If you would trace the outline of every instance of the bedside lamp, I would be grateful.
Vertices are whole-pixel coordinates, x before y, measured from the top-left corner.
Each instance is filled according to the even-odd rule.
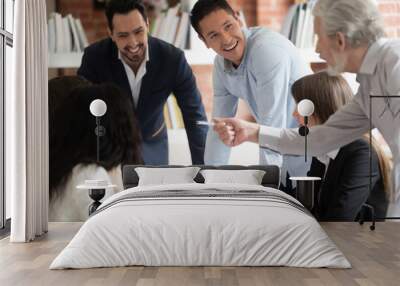
[[[96,120],[96,125],[95,132],[97,139],[97,162],[100,163],[100,137],[105,135],[105,131],[106,131],[104,127],[100,125],[100,118],[105,114],[107,110],[107,106],[105,102],[103,100],[97,99],[92,101],[89,108],[92,115],[95,116]]]
[[[305,99],[300,101],[297,108],[300,115],[304,117],[304,125],[300,127],[298,131],[300,135],[305,137],[305,162],[307,162],[307,136],[309,132],[308,126],[308,117],[312,115],[314,112],[314,105],[312,101],[307,99]]]
[[[89,194],[90,198],[95,201],[89,206],[89,215],[96,211],[96,210],[101,204],[100,200],[104,197],[106,188],[115,186],[109,184],[106,180],[94,180],[85,180],[84,184],[76,187],[79,189],[85,189],[89,190]],[[100,137],[105,135],[106,130],[100,123],[100,118],[107,112],[107,105],[103,100],[97,99],[91,102],[89,109],[91,113],[96,119],[96,126],[95,130],[97,147],[96,154],[96,160],[99,165],[100,162]]]
[[[296,181],[296,197],[308,210],[312,211],[314,204],[314,188],[315,182],[322,179],[318,177],[290,177],[290,180]],[[312,101],[307,99],[299,101],[297,108],[299,114],[304,117],[304,125],[300,127],[298,131],[300,135],[305,137],[305,162],[307,162],[307,136],[309,132],[308,123],[308,119],[314,112],[314,105]]]

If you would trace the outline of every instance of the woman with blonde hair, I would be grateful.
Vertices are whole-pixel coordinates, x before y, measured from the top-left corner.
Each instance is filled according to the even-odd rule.
[[[369,136],[365,134],[364,138],[356,140],[336,150],[331,151],[323,156],[314,157],[308,175],[321,177],[322,181],[317,188],[316,201],[316,206],[313,211],[320,220],[355,220],[365,202],[374,207],[376,218],[385,218],[391,194],[391,187],[389,175],[390,171],[390,164],[389,160],[376,140],[372,137],[372,187],[370,192],[370,169],[369,146]],[[342,76],[330,76],[325,72],[321,72],[298,79],[292,86],[292,94],[297,104],[304,99],[309,99],[314,103],[315,109],[314,113],[309,119],[309,126],[322,125],[334,113],[341,107],[349,102],[353,95],[351,89]],[[296,108],[293,115],[302,126],[304,118],[298,114]]]

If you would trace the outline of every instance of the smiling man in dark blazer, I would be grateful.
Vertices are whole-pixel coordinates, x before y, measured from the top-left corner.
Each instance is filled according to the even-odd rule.
[[[193,164],[204,164],[204,149],[207,131],[207,127],[198,125],[196,121],[206,120],[205,112],[193,73],[185,58],[184,53],[172,45],[148,35],[148,21],[144,6],[141,1],[133,0],[110,0],[106,8],[106,14],[108,22],[110,38],[102,40],[91,45],[85,49],[81,65],[77,73],[94,83],[113,82],[123,89],[131,97],[142,135],[142,156],[145,164],[155,165],[168,164],[168,138],[163,113],[163,107],[169,95],[174,94],[181,109],[186,130]]]

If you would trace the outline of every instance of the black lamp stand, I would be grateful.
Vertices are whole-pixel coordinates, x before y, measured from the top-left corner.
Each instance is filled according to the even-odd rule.
[[[89,206],[89,216],[94,212],[97,210],[97,209],[101,204],[100,200],[105,196],[105,189],[103,188],[101,189],[89,189],[89,197],[95,201]],[[95,130],[96,138],[96,154],[97,162],[100,163],[100,137],[105,135],[105,129],[100,123],[100,117],[96,116],[96,126]]]

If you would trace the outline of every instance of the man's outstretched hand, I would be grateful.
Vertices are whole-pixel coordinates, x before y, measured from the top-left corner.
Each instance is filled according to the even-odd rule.
[[[240,119],[234,118],[214,118],[213,121],[215,125],[213,129],[218,135],[222,142],[228,146],[233,147],[238,145],[246,141],[258,143],[258,139],[260,126],[256,123],[248,122]]]

